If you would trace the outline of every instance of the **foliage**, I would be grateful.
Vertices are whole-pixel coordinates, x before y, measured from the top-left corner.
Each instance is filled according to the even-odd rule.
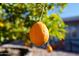
[[[0,42],[4,42],[6,40],[19,40],[17,39],[25,40],[29,39],[29,38],[28,34],[30,29],[32,25],[33,24],[38,21],[41,21],[45,23],[49,30],[50,35],[52,35],[58,37],[60,39],[64,39],[65,35],[65,31],[66,33],[65,29],[64,31],[65,25],[62,19],[63,18],[60,18],[59,14],[63,11],[64,7],[68,4],[64,3],[56,3],[58,4],[54,3],[31,3],[27,4],[29,3],[26,4],[22,3],[24,4],[20,3],[3,3],[1,4],[0,5]],[[53,11],[55,10],[58,9],[56,12],[50,15],[48,15],[48,11],[52,10]]]

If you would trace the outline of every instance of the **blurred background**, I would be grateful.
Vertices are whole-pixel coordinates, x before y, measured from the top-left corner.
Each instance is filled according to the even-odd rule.
[[[63,20],[68,26],[66,29],[68,32],[66,35],[64,44],[66,45],[64,46],[66,51],[69,51],[79,53],[79,10],[78,6],[79,8],[79,3],[69,3],[66,7],[66,9],[65,7],[63,11],[60,15]],[[49,11],[48,15],[51,15],[49,14],[56,12],[54,11]]]

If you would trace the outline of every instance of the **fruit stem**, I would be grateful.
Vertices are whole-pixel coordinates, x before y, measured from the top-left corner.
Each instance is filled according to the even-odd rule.
[[[47,43],[47,47],[49,44],[49,40]]]
[[[41,15],[40,20],[41,21],[43,16],[44,6],[43,6]]]

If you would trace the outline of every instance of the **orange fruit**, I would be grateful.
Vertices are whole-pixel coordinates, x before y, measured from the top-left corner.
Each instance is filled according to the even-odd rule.
[[[30,33],[29,33],[31,41],[31,42],[37,46],[40,46],[46,43],[47,42],[48,42],[49,37],[49,33],[47,28],[45,24],[43,22],[39,21],[40,22],[37,22],[34,24],[33,25],[31,29],[30,28]]]
[[[47,50],[48,52],[52,52],[53,50],[51,46],[51,45],[48,44],[47,46]]]

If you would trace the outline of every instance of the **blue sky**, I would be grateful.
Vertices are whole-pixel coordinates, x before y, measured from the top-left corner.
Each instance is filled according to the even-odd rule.
[[[64,9],[62,13],[59,15],[63,18],[71,17],[75,16],[79,16],[79,3],[69,3]],[[51,11],[50,10],[48,14],[51,14],[53,12]]]

